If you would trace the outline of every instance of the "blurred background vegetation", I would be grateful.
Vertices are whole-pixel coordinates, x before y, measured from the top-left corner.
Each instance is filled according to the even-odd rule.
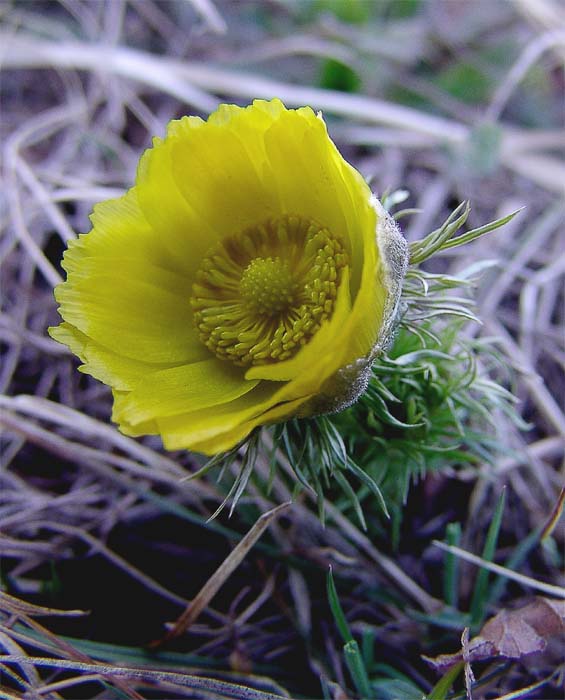
[[[403,699],[560,697],[563,678],[562,599],[564,532],[560,519],[565,450],[563,294],[565,8],[556,0],[4,0],[0,6],[2,186],[0,190],[2,458],[0,502],[0,698],[354,698]],[[380,367],[383,389],[402,399],[402,410],[388,417],[377,392],[333,422],[382,490],[390,518],[372,487],[351,481],[363,515],[330,489],[323,528],[306,490],[275,520],[187,631],[157,649],[150,647],[205,585],[261,513],[292,497],[291,465],[279,455],[272,489],[268,492],[269,458],[259,459],[257,478],[233,514],[207,521],[226,495],[227,485],[212,475],[187,483],[180,479],[203,464],[198,455],[165,454],[157,439],[130,440],[110,426],[110,390],[80,373],[67,350],[49,339],[45,329],[57,320],[51,288],[61,279],[60,259],[67,241],[89,228],[88,216],[95,201],[119,195],[133,183],[138,156],[173,118],[186,114],[206,115],[222,102],[247,103],[257,97],[279,97],[290,107],[307,104],[322,111],[338,147],[396,212],[411,243],[438,228],[461,201],[471,201],[467,229],[523,209],[505,227],[460,248],[447,249],[423,265],[429,275],[472,278],[479,324],[460,321],[441,349],[454,342],[486,348],[479,358],[484,383],[493,378],[516,395],[519,420],[479,396],[474,398],[492,424],[492,437],[465,429],[474,457],[453,446],[409,468],[399,447],[407,424],[433,416],[409,444],[421,441],[422,453],[442,424],[470,407],[461,368],[432,353],[423,358],[418,372],[452,381],[458,410],[439,400],[433,380],[423,384],[412,369]],[[486,619],[497,616],[515,652],[497,641],[484,656],[472,656],[461,634],[478,635]],[[531,605],[542,594],[545,613],[531,613],[527,629],[514,625],[513,608]],[[391,354],[394,361],[414,350],[404,328]],[[468,553],[505,567],[493,573],[464,557]],[[431,664],[423,658],[460,651],[466,654]],[[305,440],[304,425],[289,428],[288,438]]]

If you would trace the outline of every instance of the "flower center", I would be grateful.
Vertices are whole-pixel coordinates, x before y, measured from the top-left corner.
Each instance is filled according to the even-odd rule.
[[[343,268],[349,263],[342,241],[327,229],[308,219],[296,216],[282,216],[227,237],[213,247],[203,260],[193,286],[191,300],[195,323],[200,339],[216,356],[240,366],[263,364],[289,359],[312,337],[333,312]]]
[[[295,300],[297,286],[289,267],[289,263],[278,257],[256,258],[252,260],[244,271],[239,285],[239,289],[242,299],[251,312],[265,316],[274,316],[286,310]]]

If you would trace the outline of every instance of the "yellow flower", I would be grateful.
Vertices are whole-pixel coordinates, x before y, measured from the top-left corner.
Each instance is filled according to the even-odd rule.
[[[280,101],[256,101],[246,109],[224,104],[206,121],[190,116],[171,122],[165,139],[156,139],[140,160],[135,186],[122,197],[96,205],[92,217],[93,229],[70,244],[63,260],[68,279],[55,290],[63,323],[49,331],[53,337],[69,346],[83,361],[81,369],[112,387],[114,396],[113,420],[129,435],[160,434],[167,449],[190,448],[210,455],[227,450],[247,436],[256,426],[338,410],[352,403],[366,387],[371,361],[390,336],[407,258],[404,240],[357,170],[345,162],[328,136],[324,121],[308,107],[288,111]]]

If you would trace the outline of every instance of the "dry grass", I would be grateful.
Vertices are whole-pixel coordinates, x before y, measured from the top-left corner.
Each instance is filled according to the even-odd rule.
[[[353,632],[374,643],[379,662],[394,666],[427,693],[435,680],[418,655],[445,651],[445,630],[421,621],[441,608],[441,555],[433,544],[451,520],[463,524],[462,547],[478,554],[502,485],[508,486],[508,504],[497,556],[502,563],[530,533],[546,524],[563,483],[565,450],[563,293],[564,149],[563,115],[565,14],[556,0],[457,3],[430,0],[408,17],[397,17],[399,4],[382,1],[373,18],[347,23],[315,2],[178,0],[64,0],[41,2],[6,1],[0,8],[2,185],[0,191],[2,313],[0,323],[3,358],[0,376],[3,434],[0,506],[1,557],[0,642],[5,652],[0,698],[124,697],[272,698],[290,691],[294,697],[321,696],[320,677],[333,698],[351,685],[325,596],[324,574],[333,565]],[[325,529],[306,497],[298,498],[172,650],[148,656],[144,645],[163,634],[166,622],[177,618],[261,512],[291,499],[283,459],[270,496],[253,490],[233,518],[206,522],[225,495],[222,485],[208,480],[185,482],[180,478],[199,463],[197,456],[165,454],[155,439],[133,441],[109,424],[110,398],[107,388],[77,372],[75,359],[45,333],[57,317],[51,289],[61,280],[60,259],[65,243],[87,228],[92,203],[119,194],[132,183],[139,154],[171,119],[185,113],[208,114],[219,102],[278,96],[289,106],[307,104],[324,111],[337,144],[371,181],[376,193],[406,187],[416,213],[402,223],[411,241],[439,223],[457,200],[471,199],[474,226],[524,206],[524,211],[501,231],[441,258],[442,269],[453,273],[475,262],[498,259],[479,291],[481,327],[468,327],[468,335],[495,336],[516,370],[514,388],[528,432],[503,424],[508,454],[496,464],[427,479],[411,490],[398,549],[393,551],[385,525],[379,541],[366,536],[330,502]],[[473,695],[492,698],[541,680],[556,660],[552,656],[517,663]],[[562,586],[563,529],[556,528],[548,550],[538,546],[520,566],[524,575]],[[362,93],[337,91],[339,74],[320,81],[320,69],[337,61],[361,78]],[[471,567],[460,580],[459,600],[468,600],[474,580]],[[545,685],[528,696],[547,698],[558,691]],[[50,607],[90,610],[90,614],[63,615]],[[519,585],[508,588],[507,601],[526,593]],[[480,86],[468,87],[475,70],[484,77]]]

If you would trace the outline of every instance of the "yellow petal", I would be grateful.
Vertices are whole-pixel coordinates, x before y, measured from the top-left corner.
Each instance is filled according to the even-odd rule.
[[[243,125],[251,123],[252,120],[260,120],[263,116],[266,122],[270,123],[286,111],[286,108],[280,99],[276,98],[269,100],[255,99],[252,104],[245,107],[241,107],[233,104],[221,104],[216,111],[209,116],[208,122],[213,124],[234,126],[235,120],[240,119],[241,121],[238,128]],[[253,122],[254,128],[257,128],[257,124]]]
[[[55,340],[63,344],[68,346],[70,350],[82,360],[84,361],[84,350],[88,342],[88,336],[87,336],[76,329],[70,324],[63,322],[59,326],[49,327],[48,330],[49,335]]]
[[[254,389],[245,395],[229,403],[191,413],[157,419],[158,426],[166,449],[179,449],[193,446],[205,441],[213,441],[217,436],[236,430],[246,422],[259,417],[274,406],[273,397],[279,384],[267,382],[260,382]],[[309,396],[297,398],[297,403],[306,402]],[[216,451],[221,451],[222,447]]]
[[[341,174],[337,168],[328,147],[329,142],[324,123],[309,109],[294,111],[283,112],[265,134],[265,143],[266,153],[270,166],[276,174],[275,183],[282,206],[282,213],[299,214],[311,219],[328,228],[335,235],[348,239],[347,227],[344,213],[336,196],[336,190],[343,185]]]
[[[276,193],[262,177],[261,162],[251,158],[249,152],[262,136],[260,132],[254,132],[254,144],[244,145],[235,127],[229,129],[210,123],[206,127],[190,133],[190,137],[172,144],[172,169],[178,188],[191,203],[196,213],[206,220],[213,232],[206,240],[210,246],[221,237],[237,232],[279,213],[280,209],[276,197]]]
[[[72,269],[66,283],[57,287],[55,294],[60,306],[60,313],[63,318],[108,350],[132,359],[160,363],[176,363],[196,361],[210,356],[195,334],[191,308],[189,303],[190,291],[188,280],[153,265],[150,260],[112,260],[98,255],[80,260],[80,270]]]
[[[302,405],[307,401],[307,397],[277,405],[268,411],[256,417],[249,421],[244,422],[231,429],[224,432],[219,432],[213,438],[195,442],[191,445],[194,450],[210,456],[228,450],[249,435],[253,429],[261,425],[267,425],[275,423],[294,416]]]
[[[65,262],[64,266],[67,271],[75,270],[86,257],[100,256],[117,258],[124,257],[130,259],[149,260],[155,265],[174,271],[180,271],[177,261],[177,255],[169,253],[162,238],[156,236],[148,221],[140,209],[136,188],[132,188],[121,197],[96,204],[90,218],[94,229],[90,233],[80,235],[76,241],[72,241],[64,257]]]
[[[166,140],[154,139],[153,148],[146,150],[140,161],[135,189],[140,208],[151,227],[155,238],[159,239],[180,270],[190,278],[198,267],[203,256],[217,238],[216,232],[208,219],[199,215],[189,200],[181,192],[174,176],[174,168],[173,153],[179,141],[189,140],[205,126],[202,120],[191,117],[186,117],[181,120],[170,123]]]
[[[138,437],[146,435],[156,435],[160,432],[156,421],[152,420],[148,420],[134,425],[130,425],[126,423],[119,424],[120,431],[129,436],[134,437]],[[116,413],[119,412],[123,400],[128,393],[114,389],[113,391],[114,403],[112,413],[112,419],[115,423],[119,422],[116,417]]]
[[[150,372],[153,372],[160,366],[126,358],[107,350],[90,339],[83,333],[70,324],[64,322],[58,326],[47,329],[51,337],[68,346],[83,362],[79,370],[92,376],[108,385],[120,390],[130,390],[139,382],[141,378]]]
[[[132,425],[144,421],[195,411],[230,402],[251,391],[259,382],[245,380],[240,369],[214,358],[204,361],[161,370],[147,374],[129,394],[123,396],[115,411],[114,417],[117,421]]]
[[[71,242],[65,254],[63,266],[68,272],[67,281],[56,289],[55,295],[61,305],[60,312],[63,318],[105,350],[133,360],[152,363],[180,363],[205,359],[210,355],[195,336],[189,299],[192,281],[181,270],[139,210],[136,191],[132,190],[122,197],[97,205],[92,216],[93,230]]]

